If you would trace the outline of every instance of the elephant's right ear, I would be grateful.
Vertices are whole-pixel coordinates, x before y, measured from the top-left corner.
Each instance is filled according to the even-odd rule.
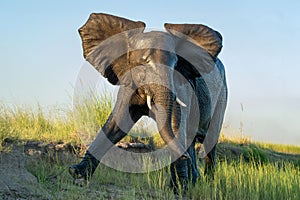
[[[127,64],[128,42],[128,38],[133,35],[139,33],[143,32],[145,27],[145,23],[138,21],[137,22],[133,21],[123,18],[107,14],[100,13],[100,14],[92,13],[88,20],[79,30],[80,35],[82,40],[83,51],[83,55],[85,59],[99,71],[110,83],[115,84],[122,84],[118,77],[122,77],[122,76],[128,69],[126,65]]]

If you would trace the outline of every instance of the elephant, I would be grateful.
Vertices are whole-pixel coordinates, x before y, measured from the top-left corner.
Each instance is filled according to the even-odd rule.
[[[205,25],[199,24],[174,24],[168,23],[164,24],[166,31],[153,31],[145,32],[145,23],[103,13],[92,13],[87,21],[79,30],[82,41],[84,58],[104,77],[112,84],[120,87],[116,103],[112,112],[93,142],[89,147],[80,163],[69,166],[69,172],[74,179],[80,179],[89,180],[103,157],[110,148],[124,137],[142,116],[148,116],[154,119],[157,125],[160,135],[170,150],[173,161],[170,165],[171,178],[170,185],[176,192],[180,184],[186,191],[189,179],[195,183],[200,174],[198,170],[195,147],[196,142],[203,143],[205,159],[205,174],[213,175],[214,167],[216,163],[216,148],[225,113],[228,93],[224,67],[218,56],[222,48],[222,37],[220,33]]]

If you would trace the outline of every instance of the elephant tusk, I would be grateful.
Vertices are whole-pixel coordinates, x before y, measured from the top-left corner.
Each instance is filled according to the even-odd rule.
[[[148,94],[147,97],[147,105],[150,111],[152,109],[151,102],[151,98]]]
[[[187,107],[185,103],[183,103],[177,96],[176,98],[176,102],[180,105],[184,107]]]

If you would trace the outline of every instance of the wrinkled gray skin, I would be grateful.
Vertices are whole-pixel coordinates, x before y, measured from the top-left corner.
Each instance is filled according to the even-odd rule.
[[[188,178],[194,182],[199,175],[196,164],[195,141],[204,142],[204,147],[207,154],[206,161],[205,173],[211,173],[216,159],[216,146],[222,124],[227,98],[227,91],[224,67],[221,62],[216,56],[220,52],[222,39],[219,33],[202,25],[197,25],[209,32],[210,36],[215,38],[216,43],[206,45],[206,40],[200,37],[202,33],[197,35],[196,25],[181,25],[173,27],[169,24],[164,24],[168,32],[143,32],[145,24],[141,22],[134,22],[126,19],[104,14],[92,14],[86,24],[79,30],[83,41],[84,57],[111,83],[120,87],[117,101],[112,113],[95,140],[87,151],[100,161],[107,151],[127,134],[135,123],[144,115],[152,117],[156,122],[161,136],[173,153],[173,157],[178,159],[171,164],[171,186],[177,188],[176,172],[180,182],[185,188]],[[179,32],[180,32],[195,40],[196,44],[181,36]],[[147,95],[151,100],[151,106],[147,105]],[[176,100],[177,96],[183,104]],[[213,44],[217,44],[215,50]]]

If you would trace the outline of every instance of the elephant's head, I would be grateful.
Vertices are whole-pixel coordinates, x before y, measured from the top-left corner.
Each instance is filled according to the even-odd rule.
[[[189,79],[211,71],[214,67],[214,63],[215,59],[222,47],[222,39],[219,33],[203,25],[191,24],[165,24],[166,32],[156,31],[144,33],[145,24],[114,16],[105,14],[91,14],[86,24],[78,30],[80,34],[83,42],[84,58],[91,64],[112,84],[125,86],[135,88],[141,98],[143,103],[155,114],[155,118],[162,137],[167,144],[174,145],[172,149],[182,154],[184,153],[182,146],[175,141],[171,125],[171,116],[176,96],[174,88],[173,76],[174,70],[178,71],[185,77]],[[184,104],[178,100],[182,105]]]

